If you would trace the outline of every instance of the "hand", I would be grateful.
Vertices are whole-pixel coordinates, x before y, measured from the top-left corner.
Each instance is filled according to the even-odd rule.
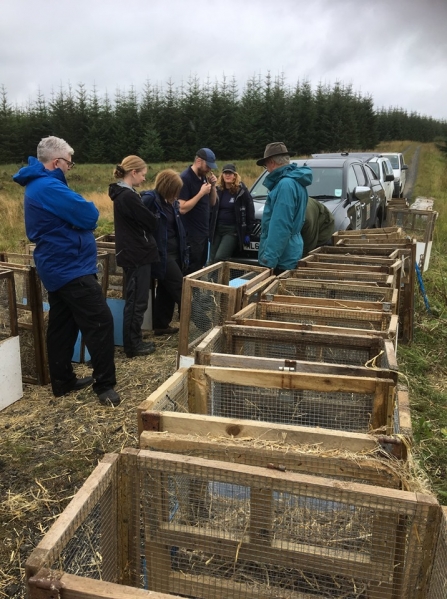
[[[247,234],[244,238],[244,245],[249,245],[250,243],[250,236],[248,235]]]
[[[202,187],[201,188],[201,196],[203,196],[209,194],[211,190],[211,183],[203,183]]]
[[[208,183],[210,183],[213,187],[215,186],[217,182],[217,178],[213,172],[210,172],[207,176]]]

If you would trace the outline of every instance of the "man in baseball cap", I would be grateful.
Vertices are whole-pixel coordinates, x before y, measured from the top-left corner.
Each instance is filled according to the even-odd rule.
[[[303,252],[303,240],[301,236],[301,231],[304,222],[308,198],[306,187],[312,183],[312,171],[308,166],[298,167],[294,164],[290,164],[290,156],[286,146],[283,142],[273,142],[266,146],[263,157],[257,161],[257,165],[265,167],[268,172],[263,184],[269,190],[262,217],[258,259],[260,264],[273,269],[275,274],[295,268]]]
[[[187,242],[190,248],[190,259],[187,274],[197,271],[205,265],[207,259],[210,215],[210,208],[216,204],[216,188],[217,178],[212,170],[217,169],[216,158],[211,149],[205,147],[198,150],[193,163],[179,175],[184,183],[179,195],[179,209],[184,227],[187,234]]]

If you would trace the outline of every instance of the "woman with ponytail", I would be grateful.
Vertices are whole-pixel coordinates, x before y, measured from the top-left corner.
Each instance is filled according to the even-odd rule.
[[[113,174],[117,182],[109,185],[109,195],[114,205],[116,263],[124,269],[126,289],[126,298],[123,317],[123,341],[124,351],[127,357],[144,356],[155,352],[155,345],[151,342],[143,344],[141,327],[143,322],[144,314],[147,308],[151,281],[151,264],[160,260],[156,242],[153,235],[157,229],[157,220],[153,213],[144,206],[135,188],[140,186],[145,180],[147,166],[143,160],[137,156],[132,155],[125,158],[114,170]]]

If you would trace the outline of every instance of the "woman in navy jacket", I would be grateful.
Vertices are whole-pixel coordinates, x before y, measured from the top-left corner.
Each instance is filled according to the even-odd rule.
[[[182,180],[177,172],[171,169],[166,169],[158,173],[155,182],[155,189],[142,194],[143,203],[156,217],[159,223],[158,229],[155,237],[159,253],[160,261],[153,265],[152,276],[157,279],[157,284],[153,312],[153,327],[155,336],[177,333],[179,328],[170,326],[176,303],[180,314],[183,278],[183,273],[188,265],[186,238],[185,232],[181,221],[177,199],[183,184]]]
[[[247,188],[242,182],[234,164],[226,164],[223,169],[217,184],[217,200],[211,215],[210,236],[211,245],[209,263],[217,262],[231,258],[237,248],[242,249],[244,244],[248,245],[250,241],[249,235],[254,223],[254,207],[253,200]]]

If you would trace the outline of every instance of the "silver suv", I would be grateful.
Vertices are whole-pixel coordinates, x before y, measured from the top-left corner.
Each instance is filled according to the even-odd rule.
[[[394,190],[393,197],[403,197],[403,193],[406,181],[406,171],[408,168],[404,161],[403,153],[399,153],[382,153],[382,156],[387,157],[390,161],[393,169],[394,177]]]

